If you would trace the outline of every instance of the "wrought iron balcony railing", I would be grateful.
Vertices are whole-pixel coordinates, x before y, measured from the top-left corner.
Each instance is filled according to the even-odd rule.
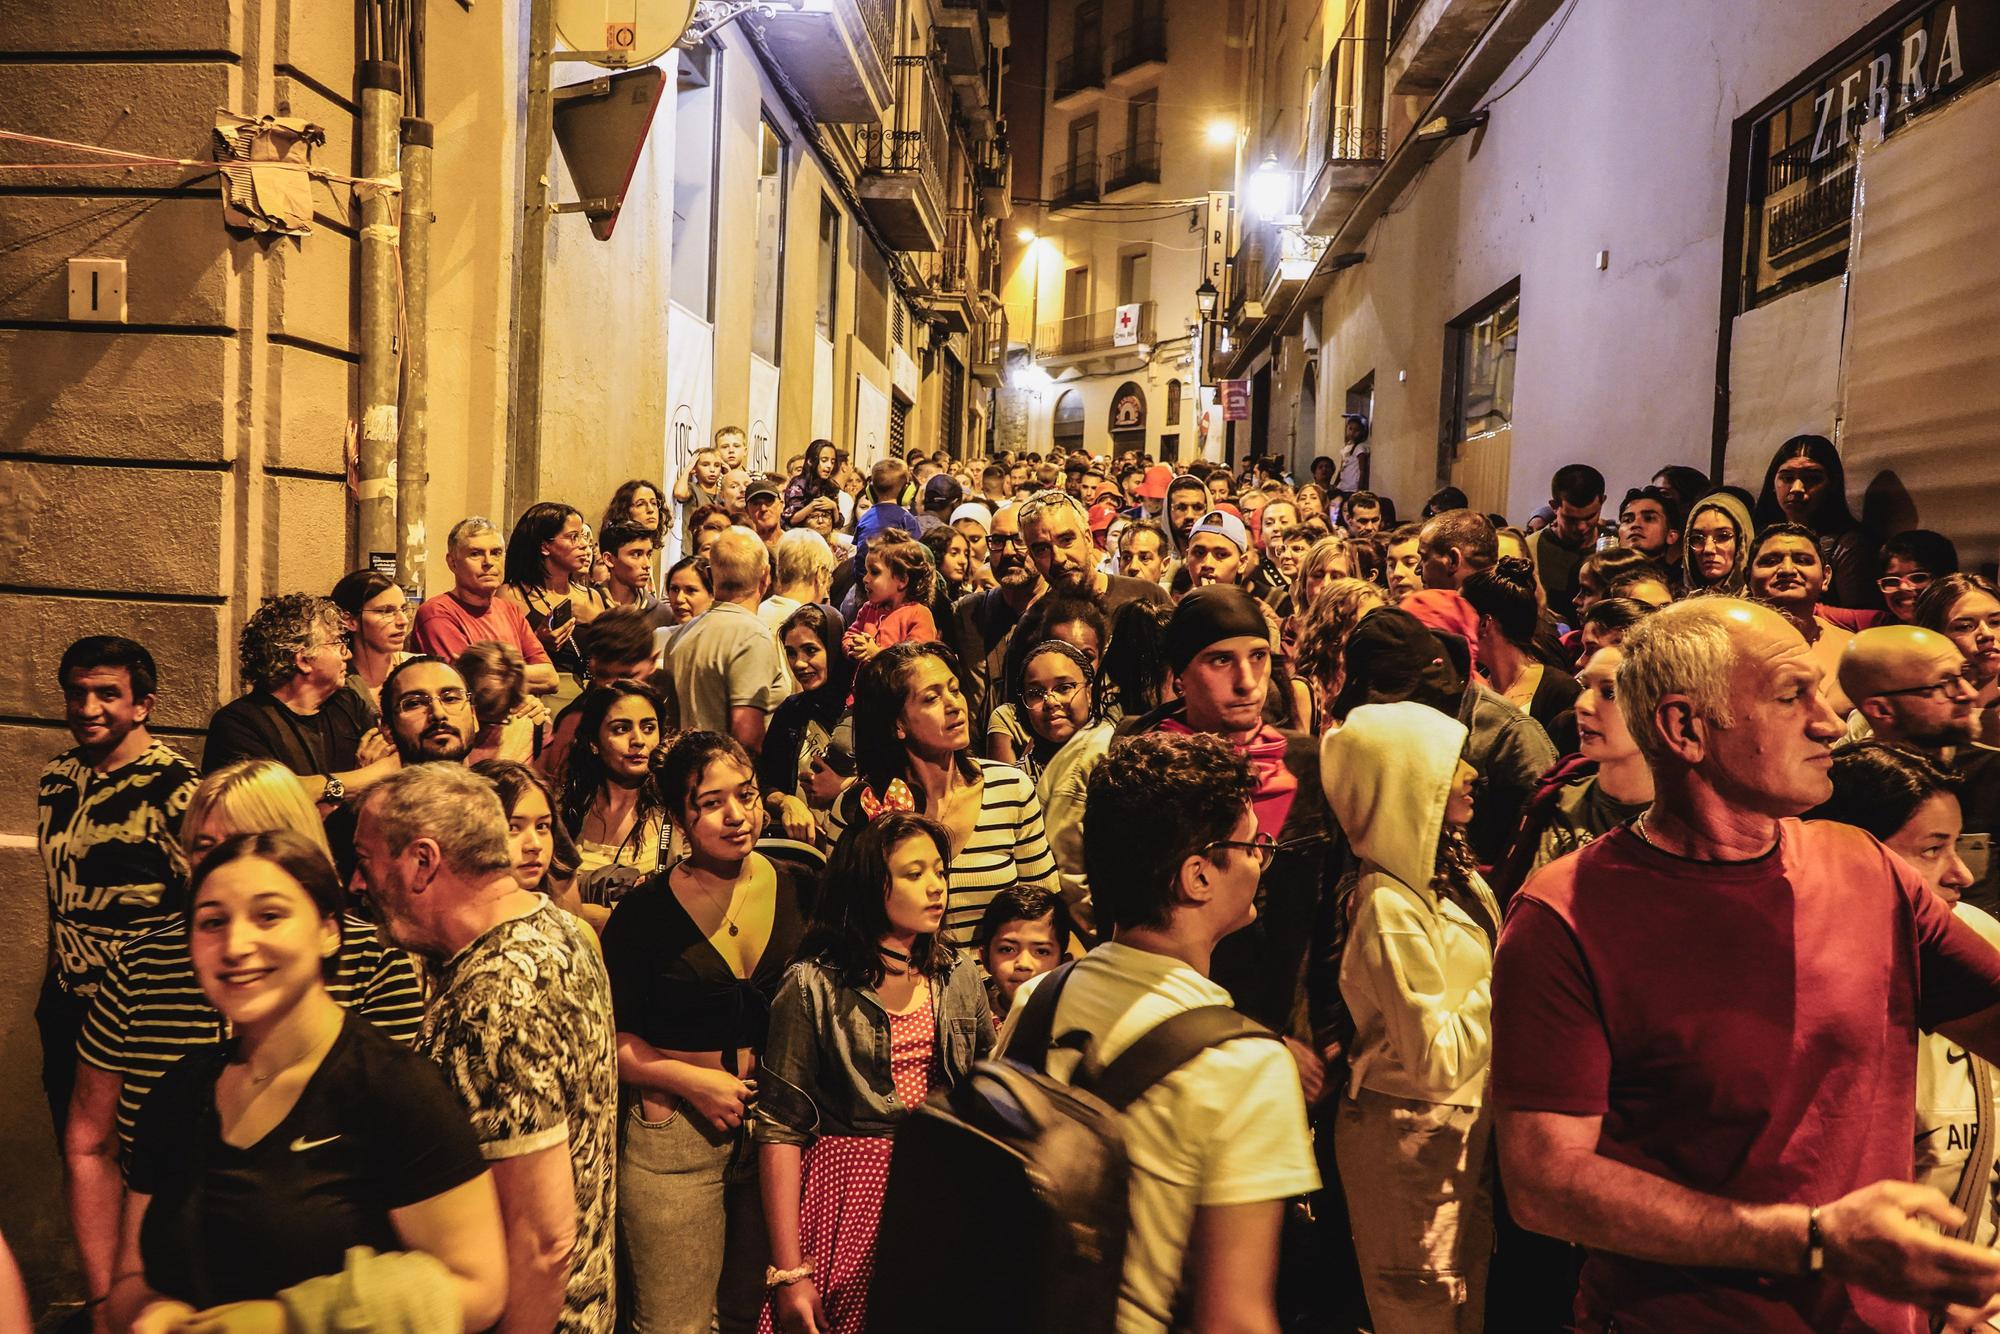
[[[1108,192],[1143,183],[1158,183],[1160,179],[1161,157],[1161,142],[1156,139],[1115,151],[1106,158],[1104,189]]]

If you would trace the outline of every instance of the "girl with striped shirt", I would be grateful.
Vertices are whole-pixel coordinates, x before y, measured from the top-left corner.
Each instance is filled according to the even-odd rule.
[[[834,804],[831,821],[836,839],[849,826],[884,810],[918,811],[931,817],[948,831],[952,850],[943,937],[953,946],[968,947],[987,904],[1000,890],[1021,884],[1056,890],[1055,864],[1045,833],[1041,803],[1029,778],[1013,765],[975,758],[971,750],[971,720],[956,659],[950,650],[937,642],[908,642],[885,649],[862,668],[854,685],[853,727],[856,781]]]

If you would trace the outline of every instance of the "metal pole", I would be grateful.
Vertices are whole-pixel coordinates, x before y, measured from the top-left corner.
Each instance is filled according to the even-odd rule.
[[[427,556],[425,492],[428,478],[427,423],[429,236],[432,219],[433,126],[428,120],[411,117],[401,121],[404,178],[403,245],[403,285],[406,331],[400,439],[396,462],[397,496],[397,582],[407,589],[423,588]]]
[[[554,42],[553,0],[531,0],[528,89],[525,114],[521,225],[515,272],[512,373],[506,508],[515,512],[533,502],[540,488],[540,422],[542,346],[549,195],[548,165],[553,148],[553,101],[551,93],[551,54]]]
[[[397,549],[395,455],[398,437],[398,200],[393,192],[374,188],[363,193],[361,205],[360,358],[361,422],[359,440],[358,529],[361,562],[366,565],[379,556],[392,558]],[[368,178],[387,178],[398,170],[398,135],[402,82],[400,66],[390,61],[364,60],[361,69],[361,173]]]

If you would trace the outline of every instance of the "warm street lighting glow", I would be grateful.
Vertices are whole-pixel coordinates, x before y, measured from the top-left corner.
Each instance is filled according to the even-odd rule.
[[[1219,300],[1219,291],[1210,279],[1206,277],[1196,291],[1197,308],[1204,319],[1213,317]]]
[[[1218,119],[1210,122],[1206,128],[1206,139],[1210,145],[1219,147],[1229,144],[1236,136],[1236,127],[1231,121]]]
[[[1031,362],[1015,371],[1013,378],[1018,387],[1040,394],[1044,392],[1053,385],[1053,379],[1045,368]]]
[[[1031,227],[1022,227],[1017,230],[1016,235],[1017,240],[1024,244],[1032,244],[1037,238],[1037,233]]]
[[[1290,211],[1290,174],[1281,167],[1276,156],[1273,152],[1268,155],[1252,175],[1249,184],[1249,193],[1254,209],[1267,220],[1274,220]]]

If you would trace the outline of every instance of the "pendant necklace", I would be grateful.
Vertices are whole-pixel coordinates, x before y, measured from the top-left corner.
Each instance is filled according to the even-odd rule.
[[[722,902],[723,924],[729,936],[734,937],[740,935],[740,929],[733,919],[734,914],[729,899],[725,898]],[[705,899],[711,902],[716,901],[708,888],[699,882],[692,867],[686,867],[688,878],[702,894]]]

